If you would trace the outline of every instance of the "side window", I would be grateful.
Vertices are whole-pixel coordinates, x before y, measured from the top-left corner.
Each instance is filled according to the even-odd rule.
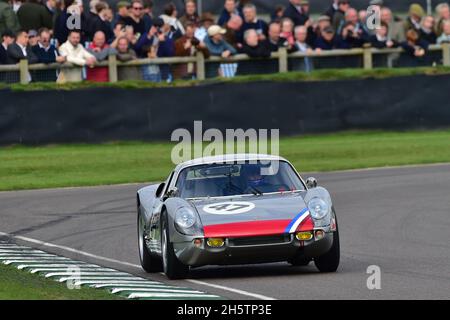
[[[165,187],[164,192],[162,192],[161,196],[164,196],[167,192],[172,180],[174,175],[174,171],[172,171],[172,172],[168,178],[166,182],[166,186]]]

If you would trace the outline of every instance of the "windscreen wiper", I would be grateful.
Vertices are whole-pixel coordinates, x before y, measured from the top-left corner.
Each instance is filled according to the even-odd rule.
[[[263,195],[263,192],[258,189],[257,188],[253,186],[249,186],[251,189],[253,194],[256,195]]]

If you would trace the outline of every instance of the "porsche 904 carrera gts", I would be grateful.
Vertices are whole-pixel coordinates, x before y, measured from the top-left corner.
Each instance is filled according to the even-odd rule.
[[[334,272],[338,268],[340,257],[339,235],[337,218],[330,194],[325,188],[317,186],[317,182],[313,177],[304,181],[292,165],[284,158],[270,155],[235,154],[223,156],[207,157],[184,162],[176,166],[164,183],[150,185],[137,191],[138,244],[141,264],[146,272],[163,272],[171,279],[187,278],[190,268],[209,265],[249,264],[286,261],[296,266],[309,264],[312,260],[320,272]]]

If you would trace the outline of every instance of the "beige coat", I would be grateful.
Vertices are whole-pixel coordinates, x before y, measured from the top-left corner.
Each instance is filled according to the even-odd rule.
[[[59,47],[59,52],[61,56],[65,56],[68,62],[81,67],[75,68],[61,69],[60,73],[57,80],[58,83],[73,82],[78,82],[82,81],[82,66],[85,66],[87,58],[95,57],[90,53],[80,44],[75,47],[68,41],[67,41]]]

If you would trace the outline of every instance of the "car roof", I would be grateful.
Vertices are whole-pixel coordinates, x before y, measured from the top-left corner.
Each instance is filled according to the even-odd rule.
[[[212,156],[205,157],[193,159],[179,164],[176,166],[175,171],[179,171],[187,167],[204,164],[220,163],[224,163],[236,161],[253,161],[257,160],[274,161],[288,161],[282,157],[274,155],[262,154],[246,154],[240,153],[242,154],[231,154]]]

